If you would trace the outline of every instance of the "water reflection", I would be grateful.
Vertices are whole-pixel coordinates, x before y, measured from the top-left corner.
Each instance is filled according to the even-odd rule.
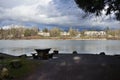
[[[31,55],[32,52],[35,52],[34,49],[39,48],[52,48],[52,51],[51,49],[50,53],[54,50],[59,50],[60,53],[72,53],[73,51],[77,51],[79,53],[93,53],[95,54],[101,52],[106,52],[108,54],[119,54],[120,50],[120,41],[111,41],[113,40],[107,41],[91,40],[92,41],[86,40],[88,41],[81,40],[83,41],[69,40],[0,40],[0,52],[9,53],[7,54],[17,55],[24,54]]]

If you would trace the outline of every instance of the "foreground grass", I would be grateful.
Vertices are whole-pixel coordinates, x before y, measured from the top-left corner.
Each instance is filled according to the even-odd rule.
[[[36,70],[37,66],[39,65],[38,62],[37,62],[33,60],[29,60],[24,58],[16,58],[12,59],[14,58],[10,58],[8,59],[7,59],[0,61],[0,65],[1,64],[6,67],[7,67],[8,71],[9,71],[9,75],[13,77],[14,78],[20,78],[26,76],[30,74],[35,70]],[[19,60],[21,62],[22,66],[19,68],[12,68],[10,64],[12,60]]]

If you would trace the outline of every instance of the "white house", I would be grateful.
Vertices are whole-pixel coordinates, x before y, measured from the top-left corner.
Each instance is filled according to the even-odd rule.
[[[61,32],[60,35],[63,36],[69,36],[71,34],[68,32]]]
[[[50,33],[48,32],[44,32],[40,31],[42,32],[38,32],[38,35],[48,37],[50,36]]]
[[[104,31],[86,31],[83,33],[87,36],[105,36],[106,34],[106,32]]]

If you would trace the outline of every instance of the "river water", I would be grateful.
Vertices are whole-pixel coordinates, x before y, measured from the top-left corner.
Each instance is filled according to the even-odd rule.
[[[86,54],[84,53],[99,54],[100,52],[104,52],[109,55],[120,54],[120,41],[118,40],[0,40],[0,52],[7,53],[7,54],[16,55],[16,56],[19,55],[23,54],[32,55],[30,54],[36,51],[34,49],[52,48],[50,52],[50,53],[54,52],[52,51],[58,49],[60,53],[64,53],[65,54],[74,52],[72,51],[77,51],[79,53]]]

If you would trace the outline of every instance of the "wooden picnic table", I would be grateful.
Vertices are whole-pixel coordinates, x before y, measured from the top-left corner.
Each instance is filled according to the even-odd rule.
[[[48,59],[49,57],[49,52],[51,49],[52,48],[47,48],[45,49],[35,49],[35,50],[37,53],[38,58],[44,59]]]

